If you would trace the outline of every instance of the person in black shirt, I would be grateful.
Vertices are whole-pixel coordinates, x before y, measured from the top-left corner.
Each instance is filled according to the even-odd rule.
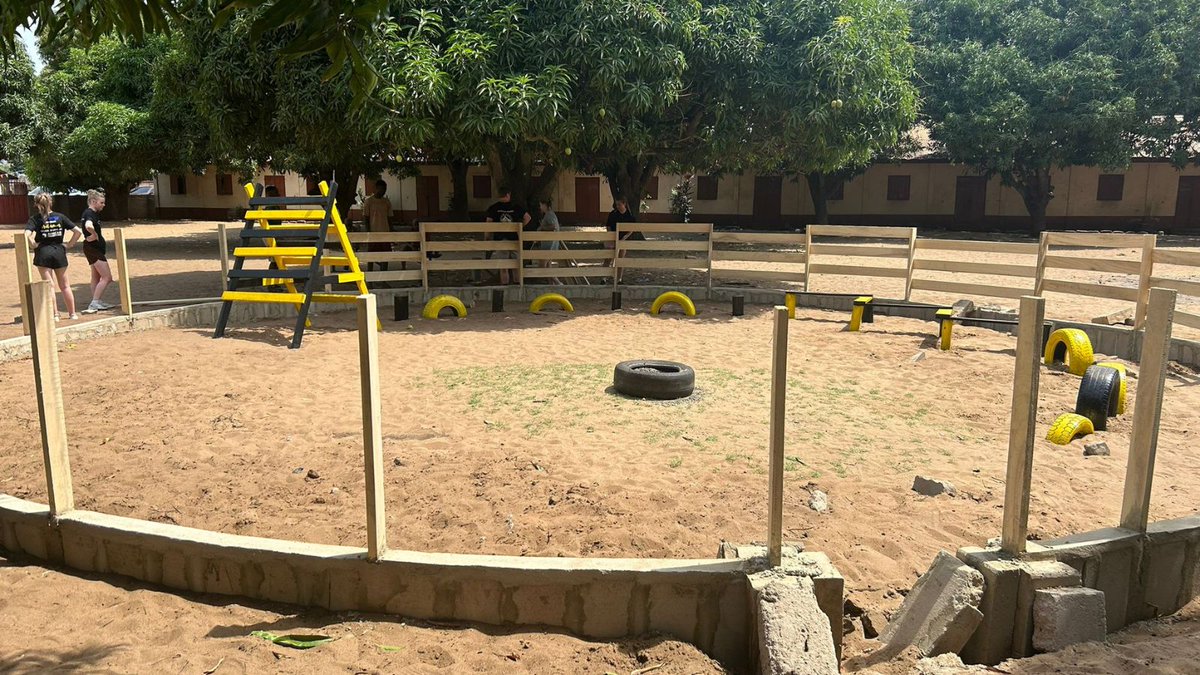
[[[101,298],[106,288],[112,281],[112,273],[106,257],[106,242],[103,236],[102,225],[99,215],[106,205],[106,194],[97,190],[89,190],[87,194],[87,207],[80,218],[84,235],[83,251],[91,269],[91,301],[83,313],[88,314],[104,310],[113,309],[113,305],[103,302]]]
[[[628,203],[626,197],[618,197],[614,202],[612,210],[608,216],[606,223],[607,230],[611,232],[618,232],[618,223],[632,222],[636,222],[635,218],[628,208]],[[627,240],[637,233],[630,231],[620,235],[621,240]],[[619,252],[618,257],[623,257],[628,252],[623,250]],[[606,243],[606,248],[611,248],[615,245],[611,243]],[[619,284],[620,273],[618,272],[618,282]]]
[[[512,222],[519,223],[522,229],[528,226],[531,221],[531,216],[524,208],[512,201],[511,191],[506,187],[501,187],[498,201],[489,206],[486,213],[485,222],[508,223]],[[520,238],[516,232],[497,232],[488,234],[487,238],[499,241],[516,241]],[[500,285],[510,284],[509,273],[507,269],[500,269]],[[517,258],[517,251],[503,251],[500,256],[508,258]],[[486,257],[491,258],[490,254]]]
[[[28,220],[25,235],[31,246],[35,246],[33,262],[43,280],[49,281],[53,280],[64,296],[67,311],[70,319],[78,319],[74,297],[67,276],[67,267],[66,248],[74,245],[82,235],[80,228],[62,214],[52,210],[52,200],[50,194],[42,193],[33,198],[38,212]],[[64,235],[69,230],[72,234],[70,241],[64,246]],[[56,302],[55,319],[59,319]]]

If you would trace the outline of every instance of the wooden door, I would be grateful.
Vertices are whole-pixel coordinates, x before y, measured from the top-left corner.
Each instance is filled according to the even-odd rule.
[[[438,177],[434,175],[423,175],[416,178],[416,212],[417,218],[422,220],[441,217],[440,203],[439,184]]]
[[[1200,228],[1200,176],[1179,176],[1178,191],[1173,228],[1177,231]]]
[[[264,177],[264,187],[275,186],[278,191],[278,196],[282,197],[287,196],[285,175],[268,175]]]
[[[604,222],[601,215],[600,200],[600,182],[598,177],[575,177],[575,224],[598,224]]]
[[[756,176],[754,182],[753,205],[753,218],[755,226],[780,226],[781,220],[782,176]]]
[[[955,202],[955,220],[957,225],[977,226],[982,224],[985,216],[987,178],[980,176],[959,176],[956,181]]]

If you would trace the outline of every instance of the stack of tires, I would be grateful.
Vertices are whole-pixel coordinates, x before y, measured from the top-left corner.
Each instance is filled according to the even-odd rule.
[[[1085,333],[1078,329],[1060,329],[1052,333],[1047,343],[1044,358],[1047,365],[1065,362],[1071,372],[1082,376],[1074,413],[1066,413],[1058,417],[1047,434],[1047,440],[1060,445],[1067,445],[1076,437],[1107,429],[1107,418],[1125,413],[1126,372],[1125,365],[1114,362],[1094,363],[1094,355],[1090,341]]]

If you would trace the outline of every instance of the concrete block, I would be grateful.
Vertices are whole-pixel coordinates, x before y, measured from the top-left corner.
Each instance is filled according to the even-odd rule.
[[[1016,610],[1014,618],[1013,641],[1011,655],[1015,657],[1026,657],[1033,654],[1033,606],[1036,592],[1043,589],[1059,587],[1078,587],[1081,583],[1081,573],[1071,565],[1057,561],[1032,561],[1019,564],[1021,568]]]
[[[1158,545],[1148,544],[1144,547],[1141,565],[1140,584],[1142,592],[1142,605],[1139,611],[1139,618],[1144,619],[1153,618],[1173,613],[1186,604],[1184,588],[1188,541],[1175,541]]]
[[[701,613],[699,605],[699,596],[695,588],[679,584],[657,584],[651,587],[649,595],[649,619],[652,630],[674,636],[683,641],[692,641],[698,617]]]
[[[553,626],[560,625],[566,607],[565,590],[562,586],[552,585],[528,585],[516,589],[513,594],[513,600],[516,604],[518,609],[517,622],[526,625],[542,625]]]
[[[1034,647],[1041,652],[1058,651],[1076,643],[1104,640],[1106,635],[1105,601],[1103,592],[1086,588],[1053,588],[1038,590],[1035,595],[1033,614],[1034,629],[1033,640]]]
[[[837,675],[839,668],[828,620],[817,604],[811,580],[806,578],[773,580],[759,594],[758,611],[759,672],[771,675]]]
[[[626,609],[629,605],[634,585],[633,581],[613,581],[602,583],[592,583],[582,589],[584,624],[580,633],[601,638],[611,638],[625,635],[627,629],[626,622]]]
[[[965,662],[992,665],[1000,663],[1010,655],[1021,571],[1018,562],[995,550],[972,547],[966,547],[958,551],[958,557],[982,574],[984,581],[983,595],[978,608],[982,615],[982,620],[960,653]]]
[[[978,608],[983,596],[984,578],[982,574],[945,551],[940,551],[929,569],[917,582],[880,636],[880,640],[895,650],[915,645],[922,656],[961,651],[983,619]]]

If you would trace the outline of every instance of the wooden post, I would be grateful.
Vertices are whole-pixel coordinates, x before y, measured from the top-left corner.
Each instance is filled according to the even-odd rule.
[[[1157,236],[1153,234],[1144,234],[1143,239],[1143,247],[1139,277],[1138,298],[1135,313],[1135,330],[1144,327],[1152,275]]]
[[[31,341],[44,462],[51,516],[59,516],[74,509],[72,483],[68,451],[68,444],[54,321],[55,299],[53,287],[46,280],[28,283],[21,291],[28,305],[32,308]]]
[[[377,303],[375,294],[357,296],[357,313],[359,344],[365,485],[367,521],[367,539],[368,559],[375,562],[387,550],[386,539],[385,504],[381,422],[382,418],[380,395],[379,362],[378,358]]]
[[[1045,278],[1045,259],[1048,253],[1049,245],[1049,233],[1041,232],[1039,242],[1039,249],[1037,259],[1035,275],[1035,285],[1033,293],[1034,296],[1042,296]]]
[[[126,315],[133,316],[133,307],[129,283],[129,270],[123,228],[113,228],[114,244],[119,278],[120,302],[122,312]]]
[[[524,284],[525,254],[525,246],[524,229],[521,223],[518,223],[518,249],[516,258],[518,263],[518,267],[516,272],[518,285],[523,290]]]
[[[222,277],[220,288],[223,292],[226,289],[229,278],[229,255],[227,235],[227,227],[225,223],[218,223],[219,252]]]
[[[788,324],[788,309],[783,306],[775,306],[771,388],[769,487],[769,515],[768,554],[771,566],[781,566],[782,556],[783,486],[784,462],[784,427],[786,404]]]
[[[1020,308],[1010,420],[1008,460],[1005,489],[1001,547],[1007,553],[1018,555],[1025,552],[1028,529],[1029,504],[1039,386],[1042,329],[1044,324],[1045,298],[1024,295],[1020,302]]]
[[[910,228],[909,247],[906,275],[905,290],[904,300],[908,301],[911,296],[916,251],[917,235],[917,228]]]
[[[18,292],[21,306],[23,330],[23,335],[29,335],[31,331],[32,319],[32,309],[29,304],[25,291],[26,285],[34,281],[33,271],[30,256],[29,243],[24,231],[14,234],[14,246],[15,250],[18,282]]]
[[[1120,523],[1121,527],[1145,532],[1147,527],[1164,386],[1167,370],[1173,318],[1177,292],[1169,289],[1153,288],[1149,293],[1146,327],[1143,337],[1138,383]]]
[[[714,229],[714,225],[710,223],[707,232],[707,242],[708,246],[707,253],[707,279],[708,299],[712,300],[713,274],[713,242],[712,238]]]
[[[418,231],[419,237],[418,248],[420,255],[419,263],[422,274],[422,287],[427,292],[429,288],[429,267],[428,269],[429,260],[426,249],[426,234],[424,221],[418,222]]]
[[[813,256],[812,249],[812,243],[811,225],[807,225],[805,231],[805,267],[803,280],[804,292],[811,292],[810,281],[810,271]]]

